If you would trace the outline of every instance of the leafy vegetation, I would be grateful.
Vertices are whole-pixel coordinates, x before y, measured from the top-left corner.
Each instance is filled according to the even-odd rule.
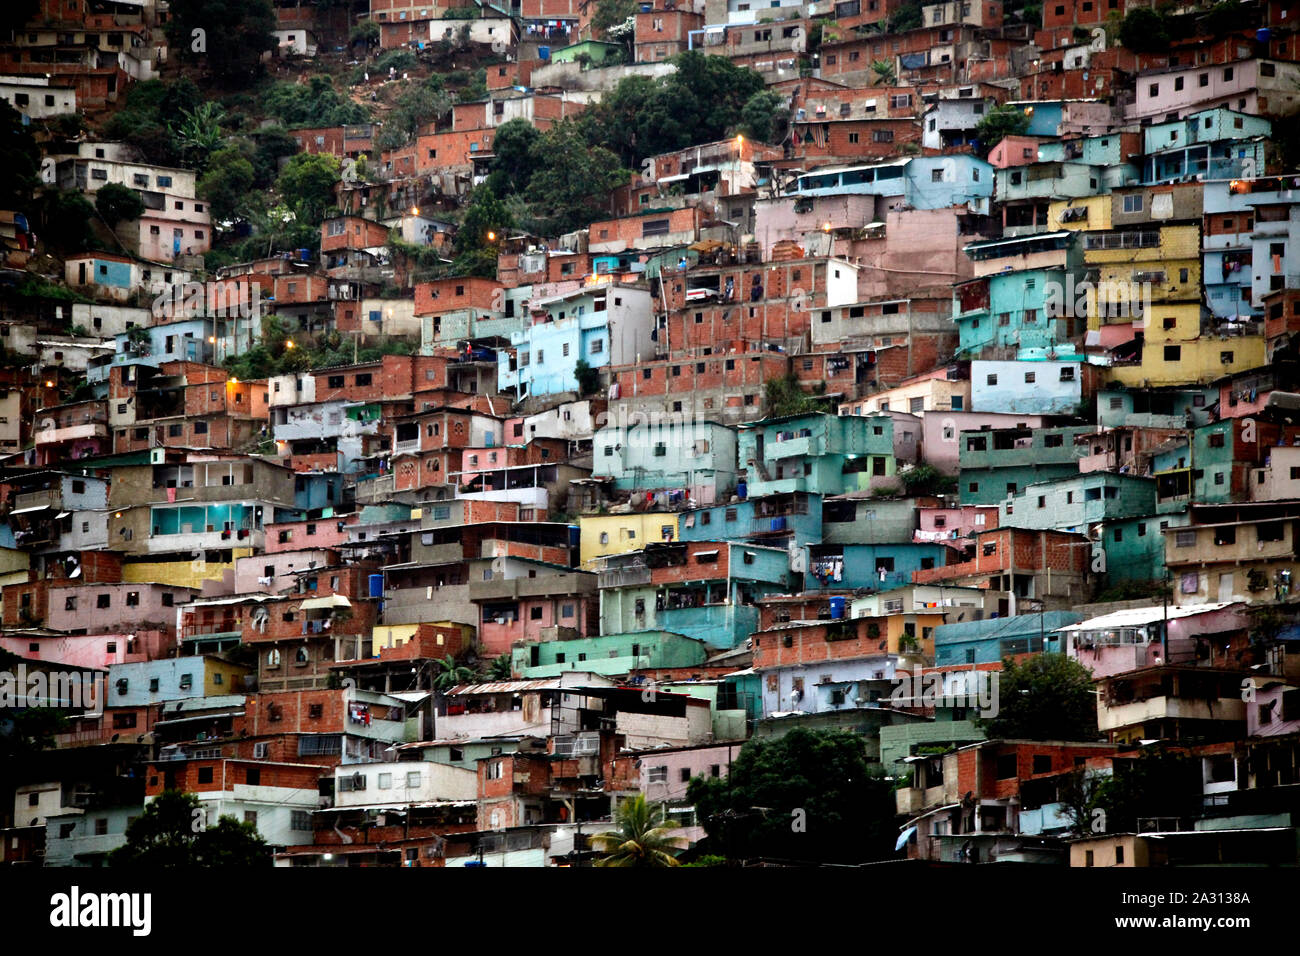
[[[986,156],[1006,136],[1023,135],[1029,128],[1029,117],[1019,108],[1009,105],[1003,105],[990,110],[979,122],[976,129],[976,134],[980,144],[982,154]]]
[[[757,94],[767,89],[760,75],[723,57],[709,56],[697,51],[688,51],[671,58],[678,70],[669,76],[653,79],[643,76],[626,77],[580,118],[590,145],[614,148],[623,164],[636,169],[644,158],[697,144],[729,138],[741,125],[743,108]],[[747,124],[761,124],[755,108],[745,120]]]
[[[764,392],[769,417],[781,417],[814,413],[827,410],[827,400],[821,397],[807,394],[800,388],[798,377],[792,373],[780,378],[769,379],[765,385]]]
[[[614,815],[615,829],[591,836],[592,848],[605,855],[595,864],[602,867],[665,868],[680,865],[674,855],[684,841],[674,835],[675,827],[666,825],[662,805],[648,803],[643,793],[619,802]]]
[[[697,778],[690,782],[687,793],[709,835],[708,852],[734,860],[762,857],[794,861],[856,863],[890,859],[893,855],[895,802],[891,785],[867,765],[862,738],[852,733],[815,731],[797,728],[778,738],[751,739],[741,750],[725,779]]]
[[[1096,701],[1091,672],[1076,660],[1059,653],[1042,653],[1029,658],[1022,663],[1009,659],[1004,660],[998,684],[998,710],[995,717],[975,717],[975,724],[990,738],[1075,741],[1093,741],[1099,738]]]
[[[144,213],[145,207],[140,195],[136,190],[116,183],[106,183],[95,193],[95,208],[100,216],[111,229],[120,222],[137,219]]]
[[[171,0],[165,30],[172,54],[182,61],[209,71],[218,81],[235,86],[244,86],[252,82],[262,71],[261,57],[264,52],[275,50],[277,43],[274,33],[276,18],[270,0]]]
[[[270,850],[253,823],[238,822],[234,817],[223,816],[213,828],[204,826],[204,810],[196,794],[167,789],[146,805],[142,813],[127,828],[125,844],[109,854],[108,862],[111,867],[156,869],[189,867],[258,868],[273,865]]]

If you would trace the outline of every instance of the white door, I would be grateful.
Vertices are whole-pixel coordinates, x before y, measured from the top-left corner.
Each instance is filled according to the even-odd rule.
[[[1219,585],[1218,602],[1232,602],[1234,589],[1233,585],[1234,579],[1233,573],[1222,573],[1219,577]]]

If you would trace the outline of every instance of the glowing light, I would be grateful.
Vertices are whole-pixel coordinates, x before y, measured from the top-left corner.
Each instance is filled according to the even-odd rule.
[[[417,207],[413,207],[412,210],[412,214],[415,215],[419,215],[419,208]]]
[[[215,336],[209,336],[208,341],[211,344],[215,344],[216,340]]]
[[[285,345],[286,349],[291,349],[295,348],[295,343],[291,339],[286,341]]]
[[[489,231],[487,234],[487,239],[491,242],[496,240],[496,235],[494,231]]]
[[[229,381],[230,385],[235,385],[239,384],[239,380],[235,377],[231,377]]]
[[[50,380],[45,380],[45,387],[50,388],[56,387],[54,381]]]

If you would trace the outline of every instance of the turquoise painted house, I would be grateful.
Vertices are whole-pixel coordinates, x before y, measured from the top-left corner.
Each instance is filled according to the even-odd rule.
[[[895,471],[892,419],[888,416],[841,416],[822,413],[771,419],[740,425],[738,431],[738,465],[745,470],[746,497],[793,492],[808,492],[831,495],[871,488],[873,483],[886,483]]]
[[[610,677],[623,676],[636,669],[693,667],[703,663],[710,652],[703,642],[693,638],[660,630],[652,630],[568,640],[526,643],[512,649],[512,671],[526,680],[554,677],[567,670],[579,670]]]
[[[1049,611],[1042,614],[1035,613],[942,625],[936,628],[934,634],[936,666],[993,663],[1012,655],[1045,651],[1060,651],[1059,636],[1052,633],[1056,629],[1083,621],[1083,615],[1070,611]]]
[[[678,539],[685,542],[712,540],[746,541],[784,548],[791,542],[803,544],[820,542],[823,531],[823,495],[804,492],[793,492],[766,496],[759,498],[751,497],[734,503],[692,510],[681,513],[678,518]]]
[[[886,590],[911,583],[913,571],[945,566],[948,548],[942,544],[893,543],[889,544],[826,544],[809,546],[804,588],[811,590],[840,590],[857,589]]]
[[[959,491],[961,504],[996,504],[1033,483],[1077,475],[1079,470],[1074,437],[1095,432],[1094,426],[1070,426],[1054,428],[1016,428],[961,432],[959,436]]]

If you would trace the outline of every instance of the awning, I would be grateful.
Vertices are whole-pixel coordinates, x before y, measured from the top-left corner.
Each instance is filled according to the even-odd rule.
[[[14,515],[37,512],[44,510],[50,510],[52,506],[48,504],[43,504],[13,510],[8,514]]]
[[[215,713],[204,714],[188,717],[174,718],[155,721],[153,727],[161,727],[200,721],[208,721],[226,717],[245,716],[245,710],[239,710],[223,711]]]
[[[311,598],[304,601],[300,606],[301,610],[331,609],[338,607],[351,607],[350,601],[344,596],[335,594],[325,597]]]
[[[917,832],[918,827],[914,825],[902,831],[895,845],[895,851],[900,851]]]

